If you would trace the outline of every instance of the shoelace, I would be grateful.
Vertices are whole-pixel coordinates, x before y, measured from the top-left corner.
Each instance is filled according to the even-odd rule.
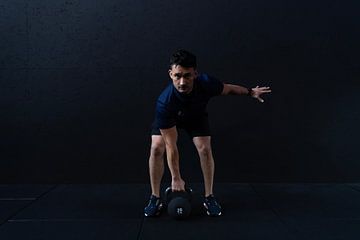
[[[211,195],[206,198],[206,202],[210,205],[214,206],[218,206],[218,204],[216,200],[213,195]]]
[[[152,196],[150,199],[148,206],[155,204],[157,206],[159,203],[160,198],[154,197]]]

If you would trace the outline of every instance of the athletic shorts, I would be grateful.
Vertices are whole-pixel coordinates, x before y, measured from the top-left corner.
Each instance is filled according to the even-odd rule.
[[[188,135],[192,138],[194,137],[205,136],[211,136],[210,127],[208,119],[208,116],[198,119],[187,122],[179,123],[176,125],[177,129],[182,129],[186,131]],[[160,129],[156,127],[155,121],[152,125],[151,135],[161,135]]]

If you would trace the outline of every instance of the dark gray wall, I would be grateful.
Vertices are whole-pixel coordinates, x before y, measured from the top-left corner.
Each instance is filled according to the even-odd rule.
[[[167,63],[170,54],[178,47],[186,48],[198,55],[199,69],[227,82],[241,84],[246,86],[269,85],[274,90],[263,105],[246,97],[217,97],[210,102],[209,108],[213,133],[213,144],[217,167],[216,181],[360,181],[359,143],[359,56],[360,52],[359,15],[360,10],[357,1],[298,1],[276,0],[213,1],[67,0],[1,0],[0,5],[0,144],[0,182],[148,182],[147,163],[150,139],[149,128],[152,121],[155,99],[169,80],[167,76]],[[183,173],[187,181],[202,181],[199,164],[190,140],[184,134],[179,143]]]

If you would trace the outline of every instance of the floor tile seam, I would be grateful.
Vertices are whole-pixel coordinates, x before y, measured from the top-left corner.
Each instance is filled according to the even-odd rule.
[[[0,227],[7,222],[13,218],[25,209],[27,208],[36,202],[41,198],[52,191],[58,187],[58,184],[57,184],[53,186],[46,191],[41,194],[35,200],[31,201],[23,207],[19,209],[13,214],[6,218],[4,221],[0,222]]]
[[[142,216],[139,228],[136,239],[139,240],[141,236],[142,230],[143,232],[144,218],[146,217]]]
[[[357,192],[360,192],[360,189],[357,188],[351,185],[351,183],[349,183],[345,185],[347,186],[347,187]]]

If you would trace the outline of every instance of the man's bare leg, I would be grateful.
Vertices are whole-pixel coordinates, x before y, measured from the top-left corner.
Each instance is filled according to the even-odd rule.
[[[160,197],[160,187],[161,181],[164,171],[164,159],[165,147],[165,143],[161,135],[152,135],[152,140],[150,153],[149,162],[149,169],[150,179],[152,194],[158,197]]]
[[[215,167],[211,146],[211,137],[209,136],[205,136],[203,137],[194,137],[193,140],[194,144],[197,149],[199,155],[204,181],[205,191],[205,195],[206,197],[213,193],[213,187],[214,171]]]

